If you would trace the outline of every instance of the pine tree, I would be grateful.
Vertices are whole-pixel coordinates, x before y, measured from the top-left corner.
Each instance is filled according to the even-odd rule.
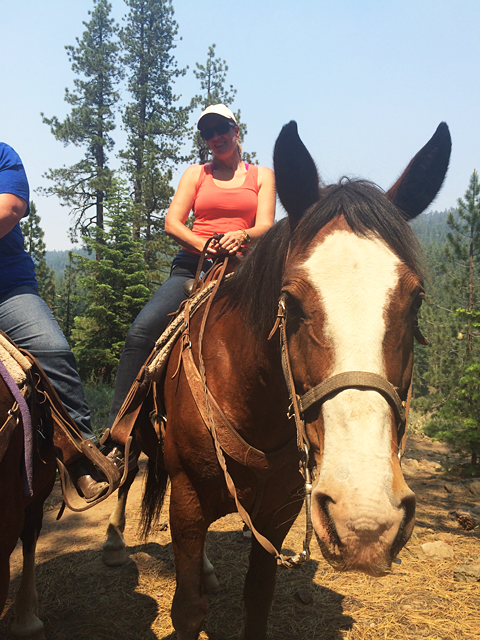
[[[103,213],[104,201],[112,179],[112,172],[108,166],[107,152],[112,150],[114,142],[110,134],[115,129],[114,114],[120,96],[115,88],[122,78],[122,70],[119,64],[119,45],[116,39],[118,27],[110,16],[111,4],[105,0],[95,0],[90,22],[84,22],[86,29],[80,41],[77,37],[77,47],[66,46],[73,72],[80,77],[74,80],[74,91],[65,90],[65,101],[72,106],[70,113],[62,123],[55,116],[48,118],[42,114],[43,122],[50,126],[52,134],[66,146],[70,144],[83,147],[85,151],[84,158],[72,166],[48,170],[45,176],[53,181],[54,185],[42,191],[47,194],[56,194],[64,205],[70,207],[74,222],[71,236],[76,237],[78,230],[82,234],[88,234],[91,227],[103,228]]]
[[[57,290],[57,299],[55,309],[55,316],[67,340],[71,343],[71,335],[74,324],[74,318],[85,310],[85,302],[78,284],[78,269],[75,261],[77,256],[70,250],[68,253],[68,263],[64,269],[62,278]]]
[[[41,219],[37,212],[36,206],[32,200],[30,203],[30,215],[20,223],[25,243],[25,248],[32,258],[34,263],[38,286],[39,294],[47,303],[51,309],[54,309],[55,301],[55,273],[47,264],[45,257],[46,253],[46,246],[43,240],[44,236],[44,232],[40,225]]]
[[[415,361],[415,391],[417,395],[431,396],[429,404],[441,404],[446,396],[455,388],[465,366],[466,358],[461,322],[455,313],[455,307],[449,287],[451,275],[444,269],[445,257],[445,243],[432,242],[425,247],[427,270],[426,290],[427,294],[426,302],[421,309],[419,320],[421,330],[428,340],[428,346],[416,346]]]
[[[209,47],[205,64],[196,63],[195,77],[200,81],[201,93],[193,97],[191,101],[191,108],[203,110],[212,105],[221,103],[229,106],[233,104],[237,91],[231,84],[227,89],[225,85],[229,68],[225,60],[215,56],[216,45],[214,43]],[[209,147],[201,137],[195,126],[193,136],[192,158],[202,164],[211,161],[212,157]],[[241,122],[241,111],[237,110],[234,114],[240,130],[239,143],[243,143],[244,139],[248,132],[246,124]],[[251,164],[256,163],[256,152],[247,153],[243,152],[242,156],[245,161]]]
[[[173,244],[164,233],[164,217],[174,192],[170,184],[172,176],[172,167],[186,159],[180,154],[187,128],[189,109],[177,106],[178,97],[173,94],[173,83],[179,77],[185,74],[185,70],[178,68],[172,53],[178,29],[171,0],[126,0],[129,10],[121,36],[128,79],[128,88],[132,99],[123,111],[123,123],[128,135],[128,145],[120,154],[125,161],[125,167],[132,183],[136,208],[135,236],[144,238],[146,262],[151,272],[150,277],[162,279],[158,272],[171,258]]]
[[[97,254],[97,261],[77,256],[80,273],[79,284],[85,289],[86,311],[74,320],[75,326],[72,332],[74,344],[73,350],[77,359],[80,373],[83,378],[97,382],[111,383],[114,379],[126,334],[133,321],[150,297],[150,292],[146,285],[146,272],[141,242],[133,237],[134,206],[124,182],[114,179],[110,189],[110,194],[105,203],[105,230],[97,229],[96,237],[86,236],[83,242]]]
[[[474,363],[467,367],[459,381],[458,386],[445,403],[425,427],[425,432],[435,439],[449,443],[454,451],[458,453],[466,453],[470,455],[471,473],[479,472],[477,466],[480,461],[480,363]]]
[[[464,319],[466,328],[466,341],[467,357],[471,359],[474,352],[474,333],[473,321],[475,312],[479,307],[477,291],[480,284],[480,185],[477,172],[473,171],[464,199],[459,198],[456,214],[450,213],[447,219],[447,223],[451,230],[447,235],[447,243],[446,256],[455,270],[451,279],[450,286],[451,290],[456,293],[457,312],[458,316]]]

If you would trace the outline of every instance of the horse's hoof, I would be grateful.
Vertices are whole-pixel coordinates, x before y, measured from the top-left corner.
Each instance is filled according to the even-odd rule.
[[[127,551],[125,546],[120,547],[114,547],[105,543],[102,549],[102,559],[104,563],[108,566],[121,566],[127,563],[129,559],[129,555]]]
[[[28,625],[20,625],[14,621],[11,628],[11,634],[13,638],[17,638],[21,640],[46,640],[44,633],[44,623],[39,619],[35,615]]]

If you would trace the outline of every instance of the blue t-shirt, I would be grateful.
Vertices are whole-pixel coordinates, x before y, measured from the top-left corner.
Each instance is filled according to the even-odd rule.
[[[25,250],[23,235],[18,222],[13,229],[0,240],[0,298],[19,286],[28,285],[37,287],[33,260]],[[20,197],[27,202],[27,209],[24,217],[29,215],[29,186],[24,167],[20,158],[13,148],[6,144],[0,142],[0,193],[10,193]]]

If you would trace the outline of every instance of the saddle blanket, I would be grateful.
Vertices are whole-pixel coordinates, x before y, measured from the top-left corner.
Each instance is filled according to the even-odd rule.
[[[211,281],[190,298],[188,300],[188,306],[184,304],[180,308],[171,322],[155,344],[155,351],[145,365],[148,380],[156,383],[160,382],[171,352],[178,339],[186,328],[184,313],[188,307],[189,316],[192,316],[196,311],[208,298],[217,281]],[[225,275],[225,279],[229,278],[233,273]]]
[[[5,336],[0,333],[0,360],[5,366],[8,372],[20,389],[26,383],[26,372],[30,369],[32,365]]]

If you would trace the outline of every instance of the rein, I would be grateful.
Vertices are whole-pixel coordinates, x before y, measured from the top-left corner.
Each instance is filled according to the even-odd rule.
[[[396,388],[385,378],[372,372],[358,371],[343,372],[327,379],[300,396],[296,393],[288,348],[286,325],[286,309],[284,297],[280,297],[276,320],[268,339],[269,341],[279,328],[282,368],[291,404],[287,413],[289,419],[294,418],[296,427],[296,446],[300,461],[300,470],[305,480],[306,520],[306,531],[302,552],[293,556],[285,556],[278,551],[271,542],[256,529],[252,521],[256,514],[263,496],[263,490],[258,497],[251,517],[239,501],[234,482],[228,471],[224,452],[248,467],[263,466],[268,469],[268,454],[255,449],[242,439],[221,410],[208,388],[206,373],[202,352],[203,339],[207,321],[214,298],[225,275],[228,262],[228,256],[221,267],[215,284],[209,297],[202,317],[198,340],[199,368],[194,363],[190,338],[190,299],[186,303],[184,309],[184,328],[180,358],[185,370],[186,378],[200,414],[212,437],[218,462],[223,472],[228,490],[235,502],[238,512],[257,540],[266,551],[275,557],[277,564],[293,569],[310,559],[310,544],[313,533],[311,514],[311,499],[312,491],[311,470],[309,466],[310,444],[306,431],[304,413],[313,405],[324,400],[333,393],[350,388],[374,389],[385,397],[395,412],[400,460],[404,449],[407,420],[412,388],[411,380],[406,402],[402,401]],[[208,246],[208,241],[200,258],[193,290],[198,290],[200,268]],[[288,442],[282,449],[283,453],[292,448]],[[257,465],[251,464],[256,459]]]

